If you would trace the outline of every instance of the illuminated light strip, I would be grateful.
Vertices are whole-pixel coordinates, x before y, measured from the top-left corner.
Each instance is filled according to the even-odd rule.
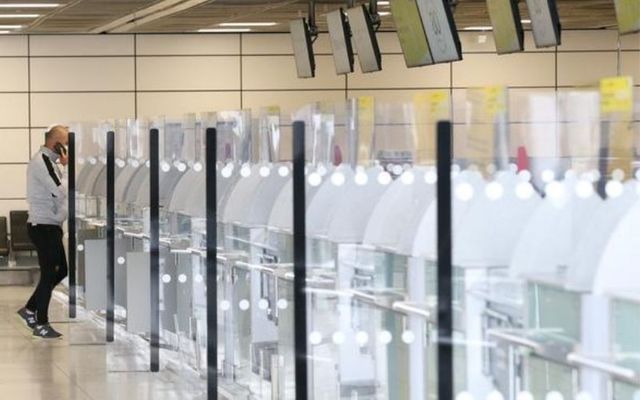
[[[220,23],[219,26],[226,27],[264,27],[275,26],[279,24],[276,22],[229,22],[227,23]]]
[[[9,8],[13,9],[22,8],[56,8],[62,5],[58,3],[6,3],[4,4],[0,4],[0,8]]]

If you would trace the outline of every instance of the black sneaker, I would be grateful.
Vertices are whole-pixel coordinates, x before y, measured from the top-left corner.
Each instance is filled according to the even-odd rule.
[[[37,325],[33,330],[33,337],[41,339],[60,339],[63,335],[56,331],[48,324],[44,325]]]
[[[21,308],[17,313],[21,320],[25,325],[27,327],[32,330],[34,329],[37,324],[36,321],[36,317],[35,313],[29,313],[25,307]]]

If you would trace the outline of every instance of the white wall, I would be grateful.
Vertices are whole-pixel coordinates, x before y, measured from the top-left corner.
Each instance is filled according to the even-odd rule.
[[[335,76],[327,35],[321,35],[315,45],[317,56],[317,78],[308,80],[297,79],[288,34],[196,35],[132,35],[0,36],[0,135],[3,150],[0,154],[0,215],[7,215],[10,209],[24,209],[26,162],[41,142],[45,127],[54,122],[120,117],[152,116],[162,114],[178,116],[187,111],[192,112],[256,107],[275,104],[288,111],[311,101],[344,99],[351,96],[374,95],[381,99],[399,100],[410,96],[418,90],[450,87],[455,100],[462,101],[465,87],[502,83],[514,88],[513,102],[517,102],[519,92],[595,84],[603,76],[616,75],[619,66],[622,73],[634,75],[640,96],[640,35],[625,37],[621,42],[620,65],[617,56],[618,39],[616,31],[567,31],[563,33],[563,46],[537,51],[527,33],[527,52],[513,55],[496,56],[491,36],[467,32],[460,33],[465,54],[462,62],[409,70],[405,68],[399,44],[394,33],[379,33],[380,46],[383,52],[383,71],[366,75],[357,72],[347,77]]]

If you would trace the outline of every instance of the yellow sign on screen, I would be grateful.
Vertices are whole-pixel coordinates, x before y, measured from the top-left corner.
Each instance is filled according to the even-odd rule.
[[[601,101],[601,111],[603,114],[616,113],[631,113],[633,110],[633,82],[631,77],[625,76],[627,77],[615,77],[602,79],[600,83]]]
[[[608,172],[610,174],[617,169],[622,170],[628,177],[631,173],[634,153],[633,136],[633,132],[631,128],[631,122],[633,115],[633,81],[631,77],[615,77],[602,79],[600,83],[601,107],[601,117],[604,122],[602,134],[608,136]]]
[[[448,91],[444,90],[438,90],[429,92],[422,92],[415,94],[413,98],[414,114],[413,136],[416,152],[416,164],[433,164],[435,161],[435,139],[436,125],[439,120],[450,120],[450,95]]]
[[[370,96],[364,96],[357,99],[358,112],[357,116],[359,133],[358,138],[358,165],[368,165],[372,158],[371,147],[374,131],[375,121],[375,117],[374,113],[375,109],[375,104],[374,97]]]

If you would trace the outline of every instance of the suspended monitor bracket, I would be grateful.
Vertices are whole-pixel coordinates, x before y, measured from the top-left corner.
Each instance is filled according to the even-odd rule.
[[[527,7],[529,12],[534,39],[537,48],[556,46],[561,45],[561,26],[557,7],[556,0],[526,0]]]
[[[330,37],[336,71],[337,74],[346,74],[354,72],[354,54],[351,42],[351,30],[345,14],[342,8],[326,14],[326,17],[329,35]]]
[[[524,32],[522,26],[518,5],[518,0],[487,0],[487,5],[493,29],[496,50],[498,54],[506,54],[524,51]]]
[[[379,71],[382,69],[382,60],[376,36],[376,22],[379,27],[379,18],[372,17],[370,12],[364,4],[347,10],[348,19],[352,34],[353,43],[358,54],[358,58],[361,69],[363,73]],[[373,5],[371,9],[375,12],[377,17],[376,5]]]
[[[315,21],[315,0],[309,1],[309,15],[308,24],[306,19],[302,18],[290,21],[290,30],[298,78],[311,78],[315,76],[315,59],[313,49],[313,43],[316,39],[318,35],[318,30]]]

